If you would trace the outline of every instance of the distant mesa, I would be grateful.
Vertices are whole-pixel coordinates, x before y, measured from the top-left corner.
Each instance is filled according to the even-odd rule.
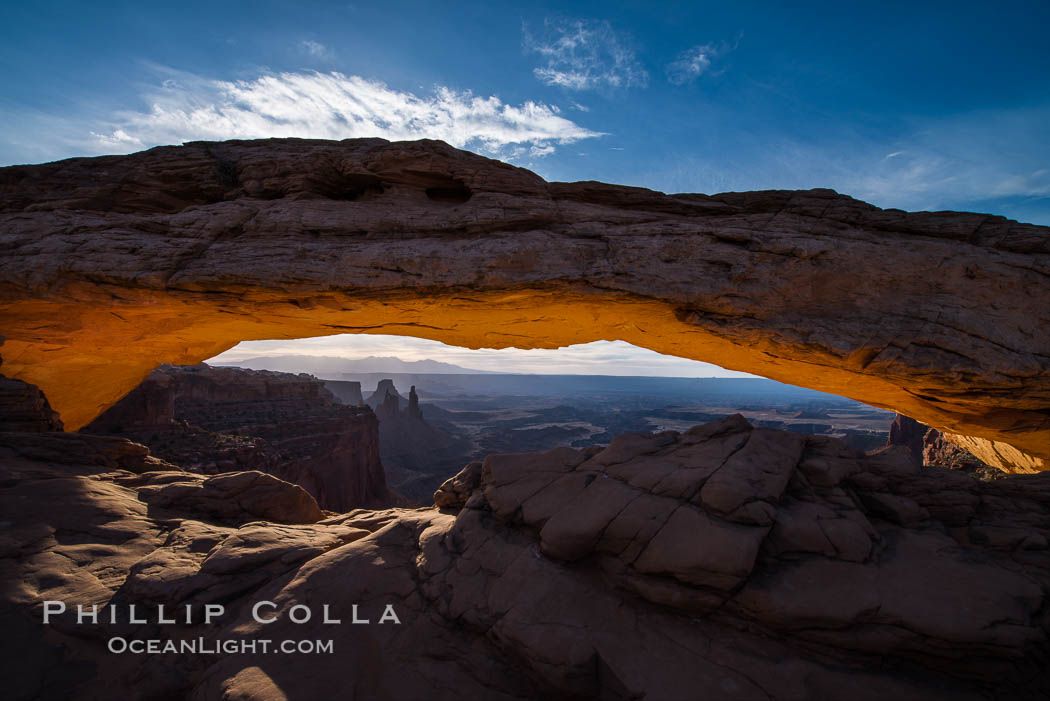
[[[407,399],[398,391],[392,379],[387,378],[379,380],[375,390],[366,399],[365,404],[372,408],[379,423],[379,436],[380,452],[388,485],[397,493],[422,502],[428,499],[443,481],[462,467],[472,448],[470,440],[446,430],[448,426],[433,425],[424,418],[424,408],[441,413],[433,404],[426,407],[420,404],[416,387],[411,385]],[[339,397],[346,382],[332,381],[325,384]]]
[[[391,409],[395,412],[400,412],[401,407],[401,403],[404,399],[397,390],[392,379],[384,379],[379,382],[375,391],[366,399],[366,404],[376,411],[383,407]]]
[[[365,406],[360,381],[343,381],[326,382],[325,385],[339,401],[350,406]]]
[[[415,385],[411,386],[407,400],[398,392],[391,379],[382,379],[379,383],[375,392],[371,394],[366,402],[373,410],[381,421],[385,419],[405,419],[420,422],[424,422]],[[407,405],[402,411],[402,404],[407,401]]]
[[[383,373],[458,374],[499,374],[488,371],[466,368],[452,364],[429,359],[409,361],[390,356],[369,356],[362,358],[347,358],[331,356],[299,355],[284,355],[280,356],[263,356],[233,361],[208,362],[216,366],[232,366],[263,370],[295,373],[306,372],[323,379],[344,379],[345,375]]]

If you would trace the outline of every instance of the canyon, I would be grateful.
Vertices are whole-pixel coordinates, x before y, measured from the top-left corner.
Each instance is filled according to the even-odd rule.
[[[248,339],[291,338],[350,332],[415,335],[466,347],[554,347],[608,338],[848,397],[904,414],[941,431],[989,464],[1011,472],[1040,472],[1050,458],[1050,229],[982,214],[883,210],[829,190],[672,195],[594,182],[548,183],[531,172],[431,141],[271,139],[161,147],[135,154],[0,168],[0,328],[7,337],[5,372],[40,387],[69,430],[84,426],[136,386],[160,363],[194,364]]]
[[[344,376],[355,380],[325,380],[325,386],[346,403],[360,402],[360,386],[375,387],[368,400],[380,421],[380,450],[389,485],[399,493],[426,505],[437,487],[466,464],[496,453],[540,452],[561,446],[579,448],[606,443],[621,433],[685,430],[696,424],[740,413],[758,428],[784,428],[798,433],[832,435],[863,451],[884,446],[892,415],[850,400],[756,378],[670,378],[579,375],[511,375],[495,373],[462,375],[417,373],[392,375],[341,373],[335,365],[325,373],[327,377]],[[417,411],[412,410],[411,393],[417,388]],[[410,388],[407,400],[396,388]]]
[[[156,369],[139,386],[92,422],[82,432],[123,436],[148,446],[156,456],[197,473],[212,474],[242,470],[260,470],[307,489],[323,509],[344,512],[353,508],[388,506],[395,500],[386,487],[385,473],[380,460],[379,430],[376,418],[370,410],[341,403],[320,382],[311,376],[206,366],[165,366]]]
[[[598,183],[549,183],[530,172],[430,141],[274,139],[162,147],[135,154],[0,169],[0,546],[0,665],[5,699],[282,700],[294,699],[769,699],[1036,700],[1050,695],[1050,229],[980,214],[885,211],[828,190],[673,195]],[[454,411],[426,404],[418,387],[386,381],[364,397],[361,383],[198,364],[242,340],[350,333],[410,334],[467,347],[549,347],[612,338],[899,411],[886,447],[870,450],[866,433],[826,435],[827,406],[710,415],[694,406],[644,407],[621,417],[659,430],[593,433],[595,442],[533,451],[507,451],[512,430],[579,419],[569,407],[533,407],[478,443],[492,452],[457,467],[418,508],[399,506],[381,466],[380,438],[437,431]],[[200,642],[197,652],[175,655],[115,654],[112,641]],[[216,622],[160,623],[159,611],[204,610],[211,604],[224,612]],[[261,640],[324,644],[329,652],[289,655],[249,645]],[[328,606],[344,624],[296,623],[294,611]],[[397,445],[415,460],[440,457],[429,438]],[[373,619],[393,609],[396,623],[354,625],[353,605]],[[99,620],[78,620],[78,607],[99,607]],[[234,654],[208,654],[226,643],[246,644]],[[274,621],[253,615],[263,601]],[[143,611],[145,623],[118,613]]]
[[[739,414],[683,431],[621,435],[605,446],[492,456],[467,466],[438,489],[431,507],[323,512],[305,489],[259,471],[191,474],[123,438],[46,430],[50,409],[28,386],[17,413],[39,416],[38,431],[0,431],[0,502],[6,522],[0,552],[0,614],[6,699],[294,699],[298,698],[557,699],[782,699],[1043,699],[1050,692],[1048,595],[1050,584],[1050,475],[1024,475],[986,482],[954,470],[920,466],[907,447],[893,446],[866,456],[834,438],[752,427]],[[162,624],[160,611],[203,611],[208,604],[224,612],[217,621]],[[114,654],[129,644],[195,645],[196,655]],[[275,654],[260,641],[323,642],[330,654]],[[296,624],[304,606],[319,610],[327,603],[342,625]],[[99,620],[77,620],[77,610],[99,609]],[[372,625],[353,625],[350,601]],[[399,622],[377,623],[389,606]],[[258,621],[259,601],[274,622]],[[206,654],[234,644],[237,654]]]

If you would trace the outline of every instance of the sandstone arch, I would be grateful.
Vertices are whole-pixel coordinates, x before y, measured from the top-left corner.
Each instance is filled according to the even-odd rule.
[[[672,195],[593,182],[549,183],[528,171],[430,141],[391,143],[377,139],[330,141],[287,139],[186,144],[133,154],[0,169],[0,333],[6,336],[3,372],[42,387],[70,430],[80,427],[136,385],[157,363],[197,363],[243,340],[377,332],[419,336],[468,347],[548,347],[615,338],[665,353],[698,359],[890,408],[962,437],[984,459],[1014,471],[1046,470],[1050,450],[1050,229],[980,214],[885,211],[828,190]]]

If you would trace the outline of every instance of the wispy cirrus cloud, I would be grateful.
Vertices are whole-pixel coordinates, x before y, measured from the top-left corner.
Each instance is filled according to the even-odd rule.
[[[248,80],[228,81],[208,79],[193,74],[169,71],[173,76],[144,95],[149,110],[119,112],[105,128],[90,132],[95,151],[124,151],[194,140],[221,140],[233,138],[296,137],[338,139],[361,137],[379,137],[395,140],[431,138],[501,157],[543,156],[554,152],[557,146],[602,136],[560,115],[556,106],[530,101],[517,105],[507,104],[494,96],[482,97],[440,86],[425,96],[393,89],[381,82],[342,73],[290,72],[264,75]]]
[[[1023,201],[1050,198],[1050,104],[1039,106],[999,110],[982,110],[941,118],[916,120],[911,131],[888,143],[875,141],[853,147],[854,158],[841,163],[838,174],[844,191],[879,204],[910,209],[982,209],[996,199],[1014,199],[1006,214],[1023,218],[1027,216]]]
[[[680,53],[675,60],[665,66],[665,73],[668,81],[675,85],[681,85],[695,81],[703,75],[723,72],[713,67],[716,60],[738,47],[742,35],[739,35],[735,44],[731,45],[724,41],[696,45]]]
[[[677,59],[666,66],[666,73],[668,81],[676,85],[681,85],[694,80],[710,70],[713,60],[719,53],[718,47],[713,44],[705,44],[692,47],[680,54]]]
[[[329,47],[319,42],[312,40],[304,40],[299,43],[299,47],[300,51],[313,58],[322,61],[331,61],[334,57],[334,53]]]
[[[528,54],[538,54],[546,63],[533,69],[534,75],[545,84],[573,90],[609,89],[645,87],[649,79],[648,73],[636,58],[629,36],[614,29],[608,21],[546,19],[540,36],[536,36],[523,24],[523,49]]]
[[[1050,104],[1041,106],[1003,110],[984,110],[947,117],[920,119],[892,138],[830,132],[821,142],[805,142],[780,134],[735,130],[722,133],[726,142],[734,144],[736,159],[681,157],[668,167],[647,172],[635,170],[640,184],[667,191],[713,192],[760,189],[798,189],[826,186],[880,206],[914,210],[942,210],[992,211],[1025,221],[1050,225],[1046,214],[1050,191]]]

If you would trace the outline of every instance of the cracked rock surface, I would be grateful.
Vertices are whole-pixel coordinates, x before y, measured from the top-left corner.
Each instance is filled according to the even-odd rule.
[[[978,213],[886,211],[829,190],[672,195],[594,182],[548,183],[531,172],[431,141],[272,139],[164,147],[126,156],[72,159],[49,164],[0,168],[0,328],[7,337],[4,373],[40,386],[69,431],[85,425],[142,381],[157,364],[195,364],[244,340],[364,332],[419,336],[467,347],[555,347],[614,338],[664,353],[703,360],[898,411],[942,432],[988,464],[1013,472],[1041,471],[1050,459],[1050,229]]]
[[[0,619],[20,642],[3,650],[7,698],[311,699],[315,698],[552,699],[1042,699],[1049,694],[1047,589],[1050,584],[1050,475],[1015,476],[985,483],[956,471],[919,467],[906,447],[861,455],[832,438],[757,429],[737,415],[686,431],[618,436],[608,447],[493,456],[468,466],[439,490],[440,508],[365,510],[268,522],[249,497],[269,475],[238,473],[208,478],[176,470],[136,472],[94,458],[101,445],[86,435],[62,462],[37,457],[25,447],[44,434],[12,433],[0,441],[0,503],[4,517]],[[113,655],[104,646],[113,635],[168,640],[332,640],[332,654]],[[42,600],[144,610],[151,623],[77,624],[72,611],[41,626]],[[224,604],[226,615],[209,625],[158,625],[155,610]],[[261,624],[250,613],[255,602],[271,601],[273,622]],[[289,616],[294,605],[311,607],[310,623],[294,623]],[[218,512],[209,498],[209,482],[226,496]],[[389,604],[401,623],[378,621]]]

